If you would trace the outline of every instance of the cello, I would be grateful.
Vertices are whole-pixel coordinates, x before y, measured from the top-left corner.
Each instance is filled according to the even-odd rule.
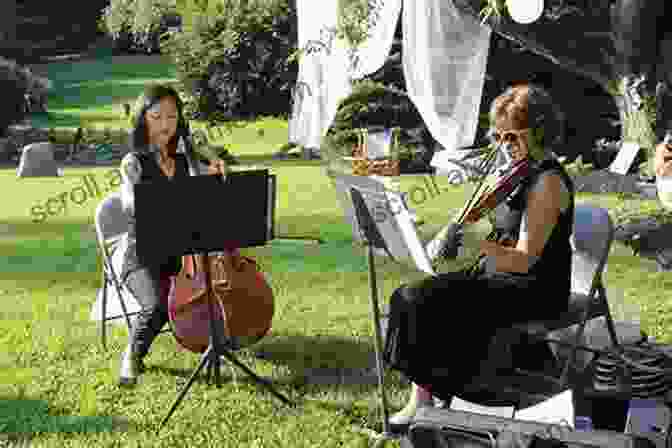
[[[274,313],[274,295],[271,287],[254,259],[240,254],[239,249],[228,249],[222,253],[208,257],[216,322],[221,322],[227,339],[226,343],[236,350],[258,343],[270,330]],[[180,346],[194,353],[203,353],[207,348],[210,341],[209,321],[210,317],[207,296],[206,282],[209,277],[205,271],[206,267],[200,256],[188,255],[182,257],[182,268],[178,275],[171,279],[171,289],[168,302],[168,309],[172,333]]]
[[[182,257],[182,266],[180,272],[171,278],[171,285],[168,300],[169,321],[173,336],[181,347],[195,353],[204,353],[210,344],[210,318],[223,325],[224,345],[236,349],[247,347],[261,340],[270,331],[274,310],[274,295],[270,285],[253,258],[241,255],[237,247],[229,247],[224,251],[215,255],[186,255]],[[185,155],[188,161],[190,174],[195,177],[199,173],[194,160],[191,142],[187,139],[185,143]],[[209,303],[214,304],[213,311],[215,315],[211,316]],[[211,288],[206,288],[206,283],[210,282]],[[208,301],[208,290],[212,296]]]

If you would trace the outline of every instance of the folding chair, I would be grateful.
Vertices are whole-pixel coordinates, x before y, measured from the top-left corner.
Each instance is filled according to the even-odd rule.
[[[614,236],[614,226],[607,209],[587,204],[575,205],[574,222],[574,229],[572,237],[573,254],[572,265],[572,288],[568,311],[554,320],[529,322],[516,325],[512,328],[536,339],[571,347],[569,355],[565,361],[559,378],[515,368],[517,374],[546,379],[554,383],[562,391],[568,386],[570,369],[575,365],[587,321],[601,316],[605,317],[608,331],[613,347],[619,345],[612,316],[610,311],[603,280],[603,274]],[[556,330],[565,329],[575,325],[578,326],[573,338],[573,342],[566,342],[548,337],[548,334]]]
[[[130,333],[132,326],[131,317],[137,315],[141,309],[139,303],[130,290],[121,282],[112,259],[123,254],[117,252],[128,227],[128,219],[123,211],[121,197],[118,192],[112,192],[97,206],[94,219],[98,245],[102,255],[102,286],[98,293],[96,302],[92,310],[92,319],[101,321],[101,339],[102,345],[106,350],[106,322],[124,318]],[[115,297],[121,309],[121,313],[113,309],[111,314],[108,301],[110,292]],[[170,330],[166,329],[162,333]]]

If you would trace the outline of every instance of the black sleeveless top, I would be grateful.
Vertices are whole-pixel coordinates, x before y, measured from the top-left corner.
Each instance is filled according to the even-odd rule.
[[[547,159],[540,163],[538,171],[527,179],[520,187],[497,211],[494,227],[500,235],[517,240],[523,213],[527,205],[527,197],[530,187],[535,184],[541,174],[552,172],[560,175],[570,195],[569,206],[560,214],[557,222],[537,261],[524,276],[532,277],[550,293],[564,299],[568,300],[571,289],[571,274],[572,252],[570,240],[573,231],[574,211],[574,189],[573,182],[560,163],[553,159]]]
[[[162,181],[169,182],[173,179],[189,176],[188,163],[184,154],[175,154],[175,173],[172,179],[165,175],[161,169],[156,159],[156,153],[150,152],[133,152],[133,155],[137,157],[141,166],[141,175],[139,183],[146,182],[153,182]],[[136,246],[136,224],[134,219],[130,219],[128,225],[128,245],[123,263],[121,278],[125,279],[128,274],[136,270],[147,267],[152,268],[158,267],[161,273],[168,275],[175,275],[181,270],[181,257],[172,257],[158,266],[146,266],[138,260]]]

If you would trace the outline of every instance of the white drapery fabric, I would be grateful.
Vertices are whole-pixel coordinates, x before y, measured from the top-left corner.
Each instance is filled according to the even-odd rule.
[[[352,67],[348,52],[350,48],[345,41],[329,36],[329,31],[337,26],[338,0],[297,0],[298,30],[298,40],[299,48],[305,48],[310,42],[321,41],[328,46],[317,52],[303,55],[300,60],[297,86],[294,98],[294,104],[289,124],[289,141],[306,147],[319,148],[321,140],[334,120],[339,102],[351,93],[351,80],[360,78],[376,71],[382,67],[389,53],[393,41],[395,28],[401,10],[401,0],[384,0],[379,15],[379,19],[371,30],[371,37],[358,49],[360,62],[357,67]]]
[[[448,151],[474,143],[490,41],[490,28],[459,12],[451,0],[416,0],[407,3],[403,9],[403,68],[408,94],[434,138]],[[401,0],[384,0],[378,21],[371,31],[371,36],[359,49],[361,65],[353,70],[349,61],[347,44],[334,38],[330,50],[305,55],[300,59],[298,83],[289,128],[289,141],[303,146],[317,148],[336,115],[338,103],[351,92],[351,81],[374,72],[382,66],[389,54],[401,8]],[[297,0],[299,47],[303,49],[310,40],[325,40],[324,30],[337,25],[337,0]]]
[[[451,0],[415,0],[404,8],[403,19],[403,67],[407,92],[423,119],[433,137],[447,150],[453,150],[459,146],[471,145],[475,137],[490,40],[490,28],[481,24],[474,18],[461,14]]]

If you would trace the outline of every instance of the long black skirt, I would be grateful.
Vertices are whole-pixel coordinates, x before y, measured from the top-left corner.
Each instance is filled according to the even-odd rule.
[[[569,291],[561,291],[544,282],[529,276],[503,273],[487,274],[471,277],[462,270],[427,278],[413,284],[403,285],[395,291],[391,297],[383,358],[388,367],[400,371],[415,384],[430,385],[433,395],[447,400],[454,395],[459,395],[478,373],[481,363],[487,356],[492,339],[498,329],[509,328],[514,324],[534,320],[555,318],[568,309]]]

